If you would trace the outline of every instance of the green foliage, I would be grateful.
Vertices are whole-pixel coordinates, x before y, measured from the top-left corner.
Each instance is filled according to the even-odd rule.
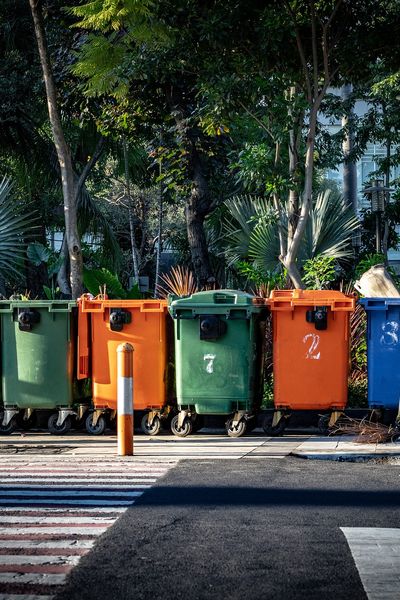
[[[105,285],[107,296],[112,299],[126,299],[127,294],[119,280],[118,276],[110,272],[109,270],[104,268],[100,269],[94,269],[92,270],[84,269],[83,276],[84,285],[93,296],[97,296]]]
[[[259,289],[265,288],[269,290],[276,289],[280,289],[284,288],[287,282],[287,275],[286,270],[279,266],[275,272],[264,272],[255,265],[245,261],[240,261],[235,265],[239,273],[243,275]]]
[[[64,261],[64,258],[51,250],[39,242],[36,241],[29,244],[27,250],[27,258],[37,267],[44,263],[47,265],[47,270],[49,278],[51,281],[58,273]]]
[[[236,178],[239,183],[242,184],[245,190],[262,189],[271,174],[271,162],[273,158],[273,151],[270,144],[263,142],[256,144],[245,142],[243,150],[238,153],[238,157],[236,162],[232,163],[231,168],[237,170],[237,174]]]
[[[126,299],[134,300],[143,298],[143,294],[141,293],[140,288],[138,283],[135,283],[131,289],[126,293]]]
[[[59,299],[60,297],[60,288],[54,285],[53,281],[51,287],[43,285],[43,290],[45,295],[48,300],[52,300]]]
[[[272,231],[274,236],[276,231],[277,216],[276,212],[268,201],[260,197],[247,195],[237,196],[225,201],[224,205],[226,212],[223,222],[223,233],[224,251],[229,265],[233,265],[243,259],[248,259],[249,255],[249,246],[252,238],[252,234],[256,226],[261,223],[265,230]],[[273,247],[279,253],[276,237]],[[275,268],[277,263],[274,256],[272,270]]]
[[[363,377],[350,378],[348,382],[348,408],[368,408],[368,384],[366,376]]]
[[[21,266],[25,257],[26,247],[25,237],[35,229],[35,222],[37,218],[33,212],[26,212],[23,206],[15,202],[11,196],[11,190],[12,186],[10,180],[4,178],[0,183],[0,271],[3,276],[14,276],[20,274]]]
[[[30,261],[36,266],[41,266],[42,262],[47,263],[51,255],[51,251],[49,249],[39,242],[36,241],[29,244],[27,250],[27,256]]]
[[[86,29],[98,30],[104,32],[117,31],[128,26],[135,26],[152,16],[154,4],[154,0],[92,0],[91,2],[81,5],[68,8],[69,12],[74,15],[82,19],[75,26]]]
[[[308,289],[324,289],[328,288],[330,283],[334,281],[336,277],[336,262],[334,258],[329,256],[317,255],[317,256],[304,262],[303,269],[304,273],[303,280]]]
[[[353,345],[351,354],[352,366],[354,370],[359,371],[366,373],[367,367],[367,343],[366,339],[364,335],[358,342],[357,344]]]
[[[241,260],[252,261],[258,270],[263,273],[275,273],[280,264],[280,248],[278,234],[278,217],[276,212],[269,201],[262,198],[247,196],[237,196],[225,202],[226,214],[223,221],[223,229],[224,251],[229,263],[233,265]],[[300,266],[306,261],[321,255],[330,259],[342,259],[351,257],[353,253],[351,242],[352,234],[359,228],[359,222],[352,209],[347,206],[342,198],[328,190],[326,190],[317,196],[310,214],[305,236],[302,241],[299,256]],[[285,240],[287,233],[287,216],[284,215],[282,224]]]
[[[264,389],[262,402],[261,409],[266,409],[274,407],[274,388],[273,375],[272,375],[264,380]]]
[[[355,272],[356,277],[361,277],[364,272],[368,271],[372,267],[378,264],[384,264],[385,260],[383,254],[379,254],[375,253],[376,254],[368,254],[363,258],[359,262],[356,267]]]

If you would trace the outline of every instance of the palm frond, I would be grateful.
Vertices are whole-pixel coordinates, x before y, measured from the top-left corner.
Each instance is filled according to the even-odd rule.
[[[198,289],[195,278],[191,270],[187,266],[179,266],[172,267],[170,273],[161,275],[160,279],[161,279],[164,285],[157,285],[157,292],[160,297],[166,298],[170,293],[181,297],[185,296],[189,296],[197,292]]]
[[[13,185],[9,179],[5,178],[0,182],[0,271],[3,277],[11,275],[20,275],[20,266],[23,262],[25,255],[27,245],[25,240],[26,236],[34,230],[36,217],[34,211],[26,212],[26,207],[14,202],[10,194]]]
[[[302,258],[313,258],[318,255],[323,255],[332,257],[336,259],[342,259],[351,256],[352,252],[351,241],[352,235],[360,226],[359,221],[352,208],[345,203],[344,198],[328,189],[318,195],[311,211],[306,234],[302,246]]]
[[[255,227],[250,237],[249,246],[249,256],[258,268],[265,272],[274,272],[280,264],[279,258],[280,252],[280,248],[277,228],[276,224],[267,224],[261,223]]]
[[[275,213],[263,198],[247,195],[241,196],[237,196],[225,201],[224,205],[227,210],[223,223],[223,230],[224,250],[229,266],[233,265],[240,260],[248,258],[249,252],[250,237],[259,220],[267,215],[271,217]]]

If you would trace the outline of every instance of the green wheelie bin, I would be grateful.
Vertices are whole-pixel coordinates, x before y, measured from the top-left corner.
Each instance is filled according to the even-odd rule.
[[[179,412],[172,420],[171,425],[172,433],[183,438],[199,427],[203,415],[227,415],[226,428],[229,436],[238,437],[242,435],[256,423],[256,414],[261,402],[262,390],[263,337],[265,322],[266,308],[264,300],[241,291],[229,290],[197,292],[189,297],[179,298],[172,295],[169,299],[169,311],[174,320],[177,400]]]
[[[0,424],[0,434],[11,434],[19,425],[27,429],[36,410],[47,410],[51,412],[48,422],[49,433],[59,434],[67,432],[71,425],[71,416],[79,416],[85,408],[84,404],[77,406],[79,401],[74,378],[77,309],[75,301],[44,301],[40,300],[26,301],[0,301],[1,355],[2,359],[1,372],[3,407],[3,418]]]

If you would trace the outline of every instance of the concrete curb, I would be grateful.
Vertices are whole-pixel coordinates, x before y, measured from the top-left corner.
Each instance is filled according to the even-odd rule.
[[[326,460],[340,462],[355,462],[359,463],[363,462],[386,463],[400,464],[400,452],[390,453],[380,453],[362,454],[338,452],[339,453],[314,453],[298,452],[294,451],[289,455],[298,458],[309,460]]]

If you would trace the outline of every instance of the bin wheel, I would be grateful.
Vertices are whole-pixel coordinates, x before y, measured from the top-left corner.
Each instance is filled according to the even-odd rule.
[[[233,418],[230,418],[226,423],[226,430],[229,437],[240,437],[244,435],[246,431],[247,427],[247,424],[245,419],[241,419],[237,425],[233,427]]]
[[[142,419],[141,422],[141,428],[144,434],[148,435],[149,436],[155,436],[160,432],[161,428],[161,419],[157,416],[155,416],[151,425],[148,422],[148,416],[149,415],[145,414]]]
[[[178,415],[177,415],[172,419],[171,424],[171,430],[173,434],[179,437],[185,437],[189,435],[192,431],[193,427],[192,422],[189,418],[185,418],[182,427],[178,427]]]
[[[69,416],[65,419],[64,423],[60,426],[57,425],[58,415],[57,413],[53,413],[48,420],[48,430],[51,434],[56,435],[61,435],[67,433],[70,429],[72,424]]]
[[[3,426],[0,422],[0,435],[9,435],[13,433],[17,428],[18,427],[17,420],[16,416],[14,416],[6,426]],[[2,419],[2,414],[1,417]]]
[[[323,415],[319,418],[318,422],[318,426],[319,432],[323,435],[327,435],[329,431],[329,427],[330,415]]]
[[[93,425],[93,414],[89,414],[86,419],[85,424],[86,430],[89,434],[94,435],[100,435],[104,433],[106,426],[106,422],[104,416],[100,415],[97,421],[96,425]]]
[[[276,437],[282,435],[286,427],[287,423],[287,419],[283,416],[276,426],[272,426],[273,419],[273,415],[267,415],[264,419],[262,427],[264,431],[268,436],[272,437]]]

